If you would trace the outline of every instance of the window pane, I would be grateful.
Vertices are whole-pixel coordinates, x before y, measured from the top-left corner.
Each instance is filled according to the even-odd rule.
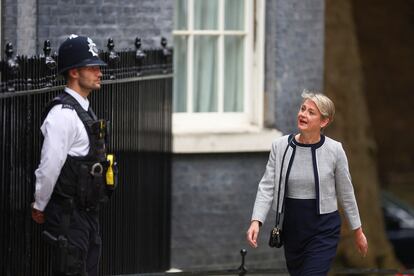
[[[244,0],[225,0],[225,29],[228,30],[244,30]]]
[[[217,30],[218,26],[218,0],[194,0],[194,30]]]
[[[186,112],[187,92],[187,36],[174,36],[174,73],[173,108],[174,112]]]
[[[187,19],[188,15],[187,8],[187,0],[175,0],[175,4],[174,11],[175,12],[174,17],[174,29],[177,30],[183,30],[187,29]]]
[[[243,112],[244,94],[244,85],[243,70],[244,64],[243,37],[235,36],[226,36],[224,42],[225,46],[224,83],[224,112]]]
[[[193,98],[193,112],[217,112],[217,68],[218,64],[217,57],[217,37],[207,36],[194,36],[194,59]]]

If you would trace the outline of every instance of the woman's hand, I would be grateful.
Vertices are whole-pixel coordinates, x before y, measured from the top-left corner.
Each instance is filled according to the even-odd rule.
[[[356,229],[354,233],[355,243],[360,254],[364,257],[367,255],[368,249],[368,243],[364,233],[363,232],[361,227],[357,229]]]
[[[256,220],[253,220],[246,234],[246,238],[249,244],[254,248],[255,248],[259,245],[257,243],[258,233],[259,235],[260,222]]]

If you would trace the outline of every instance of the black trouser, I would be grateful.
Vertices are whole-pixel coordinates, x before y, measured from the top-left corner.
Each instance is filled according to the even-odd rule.
[[[54,275],[82,275],[94,276],[98,275],[98,269],[101,250],[101,238],[99,234],[99,224],[98,211],[88,212],[74,208],[69,208],[64,202],[51,199],[45,210],[45,216],[46,220],[45,227],[51,234],[57,237],[62,234],[67,240],[70,248],[69,252],[71,260],[75,259],[80,266],[79,272],[72,272],[75,270],[69,268],[69,272],[57,272],[56,266],[54,264]],[[56,246],[55,245],[54,250],[63,250]],[[58,256],[60,252],[54,252],[54,256]]]

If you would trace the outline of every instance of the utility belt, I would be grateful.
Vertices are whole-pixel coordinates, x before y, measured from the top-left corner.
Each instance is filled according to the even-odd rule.
[[[61,174],[58,180],[56,189],[52,196],[52,198],[58,202],[61,202],[68,199],[73,199],[74,203],[73,207],[87,212],[100,210],[99,209],[101,205],[107,202],[112,193],[116,189],[118,182],[118,167],[113,154],[108,154],[106,160],[100,162],[83,160],[68,156],[67,162],[64,166]]]
[[[81,162],[79,169],[79,178],[77,195],[75,199],[75,202],[78,208],[82,210],[89,211],[97,210],[101,204],[106,203],[117,185],[118,171],[117,164],[114,160],[113,155],[107,155],[107,160],[102,162]]]

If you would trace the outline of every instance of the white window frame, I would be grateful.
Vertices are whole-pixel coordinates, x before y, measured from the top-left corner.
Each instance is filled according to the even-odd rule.
[[[224,31],[224,0],[219,0],[220,9],[218,31],[193,30],[193,0],[189,0],[188,14],[188,30],[174,30],[172,35],[188,35],[188,56],[192,56],[194,35],[219,35],[219,68],[218,77],[219,89],[218,112],[212,113],[173,113],[173,149],[174,153],[231,152],[266,151],[270,148],[272,139],[281,135],[277,130],[263,129],[264,111],[264,41],[265,19],[265,0],[245,0],[245,31]],[[244,77],[244,112],[236,113],[222,112],[222,94],[224,81],[223,67],[224,35],[220,34],[245,34]],[[193,89],[192,60],[187,58],[187,88]],[[187,109],[191,110],[193,100],[190,92],[187,96]]]

